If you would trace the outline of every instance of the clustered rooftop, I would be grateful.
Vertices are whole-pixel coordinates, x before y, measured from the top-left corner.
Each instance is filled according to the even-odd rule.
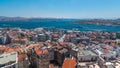
[[[3,28],[5,29],[0,29],[0,67],[4,67],[11,68],[9,67],[20,68],[120,68],[120,33],[118,32],[108,32],[100,31],[102,32],[96,31],[92,32],[90,31],[86,32],[82,32],[74,30],[55,29],[45,29],[41,28],[31,29],[10,28]]]

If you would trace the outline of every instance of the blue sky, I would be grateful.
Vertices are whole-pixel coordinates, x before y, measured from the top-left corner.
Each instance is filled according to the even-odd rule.
[[[61,18],[119,18],[120,16],[120,0],[0,0],[0,16],[8,16],[12,17],[16,16],[27,17],[44,17]]]

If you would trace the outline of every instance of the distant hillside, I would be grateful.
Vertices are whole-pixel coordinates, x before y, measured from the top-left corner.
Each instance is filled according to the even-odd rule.
[[[18,21],[25,20],[23,21],[28,20],[28,18],[20,17],[10,17],[0,16],[0,21]]]
[[[91,19],[87,20],[80,20],[76,22],[73,23],[80,24],[85,24],[83,23],[88,24],[92,24],[105,25],[111,25],[120,26],[120,19]]]
[[[71,19],[59,18],[31,18],[19,17],[10,17],[0,16],[0,21],[31,21],[36,20],[34,21],[45,20],[55,20],[53,21],[60,20],[77,20],[75,19]]]

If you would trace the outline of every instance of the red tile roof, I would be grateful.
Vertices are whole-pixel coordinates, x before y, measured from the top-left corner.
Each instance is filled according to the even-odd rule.
[[[43,54],[48,54],[48,50],[46,48],[44,51],[43,49]]]
[[[56,34],[53,34],[54,37],[58,37],[60,35]]]
[[[7,47],[9,48],[6,48],[5,52],[8,53],[15,52],[15,50],[11,48]]]
[[[26,58],[26,54],[20,54],[22,55],[18,55],[18,62],[20,62],[24,59]]]
[[[76,58],[67,58],[69,59],[65,59],[63,64],[62,68],[76,68]]]
[[[110,45],[114,47],[115,45],[116,47],[116,45],[113,41]]]
[[[69,43],[67,42],[58,42],[62,45],[67,45]]]
[[[21,48],[14,48],[6,47],[5,52],[7,53],[16,52],[21,50]]]
[[[33,45],[35,46],[34,47],[40,46],[44,46],[45,45],[41,43],[37,43]]]
[[[35,46],[35,51],[37,55],[48,54],[48,50],[46,49],[42,50],[36,47]]]
[[[100,46],[103,48],[108,50],[112,50],[111,49],[109,45],[102,45],[104,46]]]
[[[5,46],[1,46],[0,49],[1,50],[5,50],[7,48]]]
[[[37,48],[35,48],[35,51],[37,55],[42,55],[42,50],[41,50]]]

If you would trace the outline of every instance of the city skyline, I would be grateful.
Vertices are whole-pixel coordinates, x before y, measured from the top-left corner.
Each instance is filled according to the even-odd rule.
[[[4,16],[15,17],[19,16],[22,17],[40,17],[57,18],[119,18],[120,16],[119,12],[120,12],[119,2],[120,2],[119,0],[1,0],[0,3],[0,16]]]

